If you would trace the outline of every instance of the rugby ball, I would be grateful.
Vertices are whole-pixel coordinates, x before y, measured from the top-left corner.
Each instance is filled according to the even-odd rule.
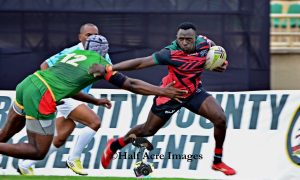
[[[212,70],[216,68],[221,66],[226,60],[227,56],[226,52],[224,48],[220,46],[211,46],[209,50],[206,57],[206,61],[203,69]]]

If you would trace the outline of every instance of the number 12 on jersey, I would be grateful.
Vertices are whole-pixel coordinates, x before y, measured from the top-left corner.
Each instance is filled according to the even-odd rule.
[[[88,58],[84,55],[78,55],[74,53],[70,53],[72,54],[67,54],[60,62],[69,64],[76,67],[78,66],[78,62],[86,60]]]

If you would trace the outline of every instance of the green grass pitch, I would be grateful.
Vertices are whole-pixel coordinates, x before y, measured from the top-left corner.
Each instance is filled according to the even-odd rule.
[[[3,180],[136,180],[140,178],[130,178],[112,177],[97,177],[79,176],[11,176],[5,175],[1,176],[0,174],[0,179]],[[150,178],[150,179],[169,180],[189,180],[191,179],[179,178]]]

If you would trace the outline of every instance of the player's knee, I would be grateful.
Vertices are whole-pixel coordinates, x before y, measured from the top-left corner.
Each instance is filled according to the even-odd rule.
[[[47,151],[37,151],[37,154],[36,152],[34,158],[35,156],[35,160],[42,160],[46,157],[47,153]]]
[[[220,113],[216,113],[215,116],[213,123],[215,127],[222,128],[226,128],[226,116],[224,112],[218,112]]]
[[[99,118],[94,118],[90,124],[88,126],[92,129],[96,131],[101,127],[101,123]]]
[[[53,140],[53,142],[54,146],[58,148],[62,146],[64,143],[65,145],[66,139],[67,138],[62,138],[58,136],[55,136]]]
[[[157,131],[157,129],[153,127],[149,126],[151,127],[147,126],[149,127],[144,126],[142,131],[144,136],[151,136],[155,135],[155,134]]]

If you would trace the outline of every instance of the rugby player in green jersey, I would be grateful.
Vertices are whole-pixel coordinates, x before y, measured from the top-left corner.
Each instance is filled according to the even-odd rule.
[[[129,70],[140,69],[157,65],[168,65],[168,75],[162,79],[162,87],[173,81],[179,82],[173,86],[180,89],[184,89],[189,92],[179,101],[167,97],[157,96],[154,99],[152,107],[145,123],[135,126],[123,137],[109,140],[106,148],[103,153],[101,162],[104,168],[108,167],[112,159],[113,154],[118,150],[122,148],[131,141],[130,135],[134,134],[138,137],[144,137],[153,136],[159,129],[163,127],[173,114],[177,112],[182,107],[187,109],[210,120],[214,126],[214,136],[216,144],[214,152],[214,157],[212,165],[212,169],[220,171],[227,175],[233,175],[237,172],[222,161],[223,145],[226,134],[226,117],[224,111],[215,98],[208,93],[202,88],[201,75],[204,70],[204,65],[206,61],[206,55],[209,49],[214,43],[205,37],[196,35],[196,27],[191,23],[182,23],[177,30],[177,39],[170,45],[155,53],[151,56],[133,59],[116,64],[106,69],[119,70]],[[226,60],[223,65],[213,70],[221,72],[225,71],[228,64]]]
[[[56,151],[63,145],[64,145],[70,135],[76,127],[76,125],[78,122],[85,126],[80,131],[71,148],[70,147],[69,155],[66,161],[66,165],[72,170],[76,173],[80,175],[88,175],[87,171],[83,167],[82,163],[80,159],[82,153],[84,149],[90,142],[100,127],[101,120],[99,116],[92,110],[89,107],[85,102],[79,101],[72,98],[65,98],[62,100],[64,103],[57,106],[57,110],[55,122],[55,127],[56,129],[52,143],[47,154],[49,155]],[[91,35],[97,35],[99,32],[98,28],[95,24],[89,23],[84,23],[80,28],[78,36],[79,43],[71,47],[67,48],[60,52],[52,56],[43,62],[40,66],[43,70],[53,66],[63,56],[72,52],[76,50],[84,50],[84,46],[87,38]],[[18,163],[18,172],[22,175],[34,175],[34,170],[33,166],[40,161],[34,160],[28,160],[20,160]],[[92,86],[92,84],[81,90],[81,91],[88,94]],[[108,52],[106,53],[104,57],[110,64],[111,62]],[[110,107],[110,104],[107,104],[107,107]],[[97,100],[101,103],[101,99]]]
[[[112,72],[106,73],[105,66],[109,64],[102,56],[106,54],[108,50],[108,43],[105,37],[98,35],[91,35],[87,40],[85,47],[86,50],[76,50],[61,58],[54,66],[42,71],[37,71],[33,74],[28,76],[20,83],[16,86],[16,99],[9,111],[7,119],[4,126],[0,131],[0,154],[22,159],[29,159],[40,160],[44,158],[47,153],[53,139],[54,129],[54,121],[57,103],[63,98],[70,97],[90,103],[94,103],[95,98],[80,92],[86,86],[98,80],[104,79],[117,86],[135,93],[146,95],[153,95],[166,96],[170,98],[180,98],[187,91],[172,87],[176,82],[171,82],[167,87],[163,88],[149,84],[140,80],[130,78],[118,72]],[[5,143],[14,135],[24,128],[25,124],[27,129],[28,143],[23,143],[9,144]],[[90,72],[90,67],[94,64],[99,64],[97,71]],[[104,106],[109,102],[102,102]]]

